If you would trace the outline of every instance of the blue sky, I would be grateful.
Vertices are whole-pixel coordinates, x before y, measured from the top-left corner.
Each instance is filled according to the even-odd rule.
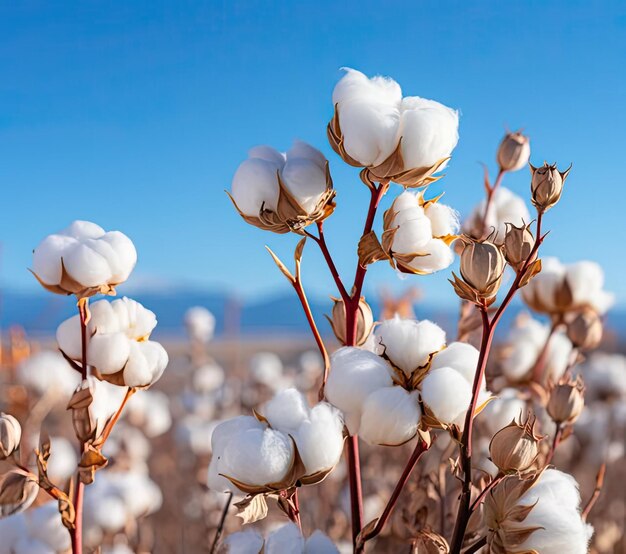
[[[227,288],[251,298],[286,286],[263,248],[265,243],[288,259],[297,237],[270,235],[242,223],[223,192],[249,147],[263,142],[285,150],[296,137],[320,147],[329,158],[338,196],[338,209],[326,225],[331,247],[345,272],[351,274],[367,196],[355,169],[345,166],[326,143],[325,126],[332,114],[331,93],[343,65],[395,77],[406,94],[436,99],[461,110],[460,142],[438,190],[446,190],[446,201],[465,214],[481,196],[482,160],[494,170],[494,153],[505,127],[523,127],[532,138],[532,162],[557,161],[562,167],[575,163],[562,202],[548,214],[546,226],[553,229],[543,251],[570,261],[586,258],[600,262],[606,269],[608,287],[617,292],[620,303],[626,303],[626,280],[622,279],[623,257],[622,221],[626,198],[623,167],[626,121],[626,3],[578,1],[481,2],[451,1],[361,2],[160,2],[141,2],[5,2],[0,9],[0,97],[1,283],[12,288],[36,287],[27,271],[31,250],[43,236],[80,217],[126,233],[135,241],[140,255],[134,286],[164,284]],[[434,277],[399,280],[386,264],[376,264],[367,287],[420,285],[431,300],[455,302],[444,272]],[[308,289],[320,293],[333,291],[319,256],[312,249],[304,256]],[[520,194],[528,194],[528,173],[520,170],[504,183]]]

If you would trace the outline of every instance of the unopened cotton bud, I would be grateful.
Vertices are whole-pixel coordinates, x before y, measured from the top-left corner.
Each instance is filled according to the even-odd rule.
[[[371,308],[362,296],[358,304],[356,320],[355,346],[361,346],[366,342],[370,335],[374,324],[373,314]],[[335,336],[342,345],[346,345],[346,313],[344,301],[340,299],[333,298],[332,318],[329,318]]]
[[[467,238],[460,256],[460,271],[463,279],[482,299],[490,299],[495,297],[500,286],[506,263],[504,255],[500,247],[489,241],[479,241]]]
[[[558,171],[556,164],[551,165],[547,163],[540,167],[535,167],[530,165],[532,177],[531,180],[531,199],[534,206],[541,212],[546,212],[558,202],[561,196],[565,181],[570,171],[571,167],[563,172]]]
[[[564,378],[551,388],[547,408],[548,413],[554,422],[558,424],[568,423],[569,424],[574,423],[580,415],[584,407],[584,394],[585,388],[581,377],[579,375],[576,379]]]
[[[0,459],[7,459],[12,453],[16,451],[20,444],[21,436],[21,426],[16,418],[9,414],[1,413],[0,416]]]
[[[529,225],[523,225],[519,227],[507,222],[507,229],[503,244],[504,253],[506,260],[516,271],[520,270],[529,258],[535,243],[534,235],[529,231]]]
[[[602,321],[599,315],[593,310],[589,309],[585,309],[574,318],[567,326],[567,336],[574,345],[582,350],[592,350],[599,346],[602,339],[603,331]]]
[[[528,137],[519,132],[507,133],[500,143],[497,153],[497,161],[501,171],[516,171],[525,166],[528,162],[530,154],[530,142]]]
[[[541,439],[534,431],[535,420],[528,419],[519,423],[514,420],[508,425],[497,432],[492,438],[489,445],[490,456],[493,463],[504,473],[528,471],[535,463],[539,453],[538,444]]]
[[[14,469],[4,474],[0,483],[0,517],[4,517],[24,511],[33,503],[37,496],[39,491],[39,486],[36,476],[26,471],[19,469]]]

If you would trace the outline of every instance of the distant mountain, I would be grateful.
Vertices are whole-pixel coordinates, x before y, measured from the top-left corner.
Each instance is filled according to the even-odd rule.
[[[308,324],[295,294],[291,291],[266,297],[261,300],[243,302],[233,295],[223,292],[171,287],[162,291],[133,293],[134,298],[156,313],[159,321],[157,334],[161,336],[181,336],[184,332],[182,323],[185,311],[192,306],[204,306],[214,314],[217,320],[217,334],[269,335],[273,334],[300,335],[308,333]],[[20,292],[5,290],[0,293],[0,329],[16,324],[21,325],[31,334],[45,335],[53,333],[58,324],[75,313],[75,303],[70,297],[34,292]],[[427,318],[435,321],[453,335],[458,312],[456,305],[435,305],[417,302],[415,309],[419,319]],[[314,296],[309,299],[312,311],[322,334],[331,333],[330,327],[323,314],[330,314],[332,303],[328,298]],[[626,340],[626,310],[613,310],[608,318],[608,327],[619,343]],[[506,327],[522,307],[518,304],[513,304],[502,324]],[[379,313],[378,304],[373,298],[368,298],[375,314]]]

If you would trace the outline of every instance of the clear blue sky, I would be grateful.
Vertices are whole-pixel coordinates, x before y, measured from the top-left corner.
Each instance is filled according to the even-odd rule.
[[[262,245],[267,244],[288,258],[297,238],[267,234],[243,224],[223,192],[249,147],[263,142],[285,150],[296,137],[320,147],[329,158],[338,194],[338,209],[327,225],[331,245],[345,270],[353,273],[354,249],[367,199],[357,171],[344,165],[326,143],[325,126],[332,113],[331,92],[343,65],[395,77],[407,94],[436,99],[461,110],[460,142],[442,184],[447,202],[465,214],[482,195],[480,160],[494,168],[494,151],[506,125],[525,128],[532,138],[532,160],[575,164],[562,203],[548,214],[547,227],[553,229],[544,251],[570,261],[588,257],[606,267],[608,286],[625,302],[623,222],[626,194],[624,171],[626,116],[626,3],[585,1],[473,2],[461,1],[167,2],[153,0],[132,2],[7,2],[0,7],[0,98],[1,282],[12,289],[36,286],[27,271],[31,250],[43,236],[80,217],[127,233],[136,243],[140,256],[135,283],[178,283],[235,289],[248,297],[285,287]],[[371,274],[370,286],[389,282],[389,286],[426,285],[432,299],[453,298],[444,273],[434,278],[400,281],[384,263]],[[311,250],[305,259],[308,287],[318,293],[332,290],[319,257]],[[526,195],[529,175],[523,170],[507,179],[506,185]]]

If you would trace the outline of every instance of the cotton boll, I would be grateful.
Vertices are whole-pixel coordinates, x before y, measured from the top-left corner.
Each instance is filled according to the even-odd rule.
[[[407,97],[402,100],[402,121],[401,125],[402,149],[405,170],[415,168],[429,168],[442,159],[450,156],[458,141],[458,112],[447,107],[435,101],[416,97]]]
[[[213,337],[215,330],[216,323],[215,316],[207,309],[201,306],[195,306],[190,308],[185,312],[184,321],[187,331],[191,339],[204,343],[209,342]]]
[[[344,68],[345,74],[334,88],[332,97],[333,105],[364,97],[375,97],[378,101],[385,102],[391,105],[400,104],[402,97],[402,92],[398,83],[391,78],[379,76],[370,79],[360,71],[348,67]]]
[[[309,417],[309,408],[304,397],[299,391],[294,388],[290,388],[277,393],[265,406],[262,411],[263,415],[267,418],[272,427],[288,433],[297,430],[300,425]]]
[[[531,534],[529,538],[519,545],[521,550],[535,550],[544,554],[586,554],[592,529],[583,522],[580,515],[580,496],[577,483],[572,476],[555,469],[547,469],[542,475],[539,480],[519,501],[519,505],[525,506],[534,505],[526,520],[516,527],[539,526],[538,530]]]
[[[68,236],[58,234],[54,234],[45,238],[35,249],[33,253],[33,271],[45,284],[59,284],[62,278],[63,272],[60,253],[77,243],[76,239]]]
[[[473,384],[476,370],[478,365],[479,351],[473,346],[467,343],[461,342],[453,342],[444,349],[436,353],[433,357],[431,367],[432,370],[444,367],[450,367],[457,371],[471,384]]]
[[[167,432],[170,428],[172,424],[172,418],[168,396],[161,391],[147,390],[133,396],[127,406],[125,411],[128,421],[132,424],[141,428],[148,437],[153,438],[161,435]]]
[[[65,437],[50,437],[51,449],[51,454],[48,463],[48,475],[53,482],[63,482],[70,478],[76,470],[78,462],[78,458],[77,453],[73,445]]]
[[[432,230],[432,235],[435,237],[443,237],[449,235],[455,235],[459,229],[459,224],[458,213],[448,206],[435,202],[427,205],[425,209],[425,214],[431,222]]]
[[[128,361],[132,351],[131,343],[125,335],[125,333],[96,334],[89,339],[88,357],[89,363],[96,367],[104,374],[113,374],[122,370]],[[61,335],[57,334],[59,345],[64,338],[60,327]],[[61,345],[61,350],[65,351]]]
[[[287,162],[283,168],[282,177],[284,185],[302,208],[308,213],[312,212],[315,209],[327,187],[327,183],[325,167],[321,167],[314,161],[302,158],[288,158]]]
[[[259,429],[249,429],[238,435],[228,442],[223,452],[221,462],[222,473],[246,484],[260,486],[280,482],[287,474],[293,464],[294,454],[292,439],[283,433],[268,428],[263,430]]]
[[[427,320],[420,321],[404,319],[397,317],[383,322],[376,328],[375,332],[381,351],[394,365],[402,370],[409,376],[418,368],[423,366],[428,362],[431,355],[441,349],[445,344],[445,332],[435,324]]]
[[[260,554],[263,548],[264,540],[260,533],[254,530],[247,530],[230,534],[224,541],[226,548],[226,552],[229,554]]]
[[[454,259],[454,254],[452,250],[443,240],[437,239],[431,239],[425,246],[421,247],[416,257],[407,264],[412,269],[424,274],[430,274],[444,269],[450,266]]]
[[[80,382],[80,374],[72,368],[59,352],[53,351],[41,351],[24,360],[18,367],[18,377],[21,383],[34,390],[40,395],[49,394],[69,399]]]
[[[55,552],[63,552],[71,547],[70,536],[63,524],[56,502],[51,501],[25,513],[26,526],[28,535],[33,539],[38,540],[45,544],[49,549]]]
[[[304,554],[340,554],[337,548],[330,538],[321,531],[317,530],[305,541]]]
[[[604,285],[604,273],[601,267],[597,263],[588,261],[581,261],[567,266],[566,273],[566,280],[570,287],[573,298],[573,303],[579,305],[590,305],[601,314],[605,313],[612,305],[615,296],[602,290]]]
[[[342,454],[344,441],[343,432],[343,422],[340,412],[329,404],[322,402],[315,406],[310,413],[310,418],[301,424],[294,435],[295,441],[307,475],[312,475],[316,473],[330,470],[338,463]]]
[[[167,353],[160,343],[153,341],[148,341],[142,342],[130,341],[130,354],[124,368],[124,385],[130,387],[141,387],[148,386],[157,381],[162,375],[169,361]]]
[[[472,395],[472,387],[460,373],[450,367],[443,367],[429,372],[422,382],[422,399],[436,418],[444,424],[458,423],[458,419],[468,410]]]
[[[357,434],[361,416],[362,405],[369,394],[377,389],[392,385],[392,381],[388,366],[385,361],[375,354],[365,350],[353,347],[345,347],[336,351],[331,357],[331,368],[325,389],[326,397],[330,402],[344,413],[346,424],[351,434]]]
[[[280,527],[268,535],[265,542],[264,554],[302,554],[304,551],[305,541],[298,527],[293,523],[289,523]]]
[[[282,378],[283,372],[283,365],[279,356],[274,353],[268,352],[261,352],[253,356],[250,360],[250,371],[252,377],[257,383],[272,387],[274,383]]]
[[[101,528],[108,533],[114,533],[123,530],[127,520],[126,507],[122,499],[116,496],[106,496],[93,504],[94,512],[93,516]]]
[[[417,391],[409,392],[398,386],[382,388],[371,393],[367,398],[363,406],[359,433],[362,439],[372,445],[399,445],[411,439],[416,434],[421,415],[421,411],[419,407],[419,395]]]
[[[258,217],[262,208],[274,211],[276,210],[279,196],[278,171],[282,168],[275,163],[257,158],[244,160],[238,168],[232,180],[231,193],[239,209],[246,216]]]
[[[520,421],[527,410],[526,402],[520,398],[516,389],[512,388],[504,388],[495,399],[488,403],[481,414],[480,418],[487,428],[491,436],[514,420]]]
[[[225,381],[225,373],[222,367],[215,363],[211,362],[196,369],[193,374],[193,390],[201,394],[208,394],[217,390],[222,387]]]

